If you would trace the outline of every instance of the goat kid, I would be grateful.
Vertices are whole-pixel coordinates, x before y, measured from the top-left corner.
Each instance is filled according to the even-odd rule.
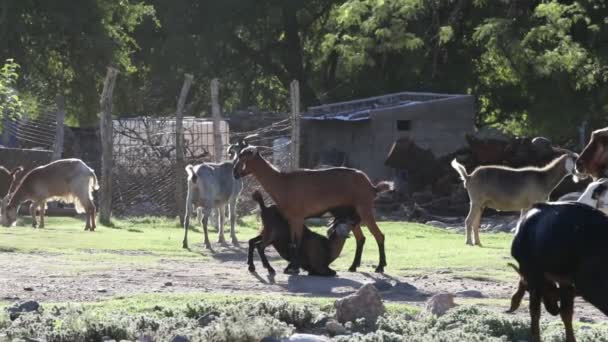
[[[574,153],[566,153],[552,161],[544,167],[534,167],[514,168],[495,165],[478,167],[471,174],[467,174],[466,168],[455,159],[450,164],[458,173],[469,196],[470,202],[470,210],[465,220],[466,230],[466,244],[481,246],[479,235],[479,230],[482,214],[485,208],[491,208],[501,211],[520,211],[522,216],[534,203],[547,201],[551,192],[564,178],[575,173],[575,161],[578,156]]]
[[[559,313],[564,324],[567,342],[576,342],[572,325],[574,298],[578,294],[608,316],[608,296],[604,293],[608,285],[608,273],[603,271],[608,257],[608,251],[605,246],[608,242],[608,217],[600,211],[581,203],[569,202],[541,203],[534,205],[519,225],[512,244],[511,253],[520,267],[512,265],[520,275],[518,290],[513,294],[510,312],[518,308],[526,290],[530,295],[530,303],[531,329],[533,341],[540,342],[539,322],[541,313],[540,306],[542,301],[550,314],[555,315]]]
[[[359,223],[359,218],[354,208],[336,208],[331,212],[336,216],[328,229],[327,238],[313,232],[307,227],[303,226],[301,265],[304,270],[308,271],[309,275],[328,276],[335,276],[336,272],[328,267],[340,254],[346,239],[353,226]],[[290,261],[289,248],[290,240],[289,225],[276,205],[266,206],[262,194],[256,190],[252,195],[252,199],[259,204],[262,227],[259,235],[249,240],[248,263],[250,272],[255,272],[255,266],[253,262],[253,252],[256,248],[264,266],[272,276],[276,271],[270,266],[264,252],[267,245],[272,245],[283,259]]]
[[[2,224],[7,227],[13,225],[16,221],[19,206],[26,201],[32,201],[30,208],[34,227],[38,226],[36,219],[36,208],[40,208],[40,228],[44,228],[44,217],[46,202],[50,200],[55,200],[74,204],[77,213],[86,213],[86,219],[85,230],[93,231],[96,229],[95,216],[96,207],[93,202],[92,191],[100,189],[94,171],[81,160],[73,158],[71,159],[61,159],[42,166],[37,167],[29,171],[20,181],[13,191],[5,196],[0,209]]]
[[[234,167],[234,178],[241,178],[249,174],[253,175],[276,204],[280,211],[285,217],[289,224],[291,236],[290,255],[290,263],[285,273],[295,274],[299,272],[300,263],[299,259],[305,219],[326,212],[331,208],[344,207],[354,207],[363,224],[367,226],[375,238],[379,248],[379,262],[375,272],[383,273],[386,262],[384,243],[384,236],[377,225],[373,210],[374,201],[378,193],[392,189],[392,183],[383,181],[373,185],[365,173],[355,169],[340,167],[318,170],[301,169],[291,172],[284,172],[280,171],[261,156],[255,146],[248,146],[240,152]],[[365,239],[358,223],[353,229],[353,233],[357,241],[357,251],[354,262],[348,270],[355,271],[360,264],[361,253]]]

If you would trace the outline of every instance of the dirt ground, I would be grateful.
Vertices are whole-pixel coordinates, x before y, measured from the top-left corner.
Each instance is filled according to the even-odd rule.
[[[422,306],[428,297],[440,292],[456,293],[456,303],[471,301],[476,295],[466,291],[481,291],[483,298],[474,300],[498,311],[503,311],[507,308],[490,299],[509,299],[515,284],[511,284],[465,278],[458,279],[445,270],[413,277],[391,275],[390,264],[386,274],[375,274],[371,265],[362,265],[358,272],[338,271],[338,276],[330,278],[308,276],[304,274],[297,276],[288,276],[282,273],[286,263],[278,258],[272,249],[268,250],[269,260],[278,273],[271,278],[256,256],[257,273],[251,273],[247,271],[245,247],[215,247],[212,259],[193,261],[162,259],[150,266],[105,264],[103,259],[90,270],[81,266],[81,261],[67,259],[58,254],[38,253],[3,253],[0,262],[0,300],[8,301],[35,300],[42,302],[88,302],[116,297],[147,293],[182,293],[195,292],[255,294],[282,294],[319,297],[341,297],[352,293],[364,283],[375,283],[385,301],[392,301]],[[582,302],[576,309],[579,319],[596,321],[606,319],[600,312]],[[524,307],[518,314],[528,314]],[[133,253],[124,253],[126,259]]]

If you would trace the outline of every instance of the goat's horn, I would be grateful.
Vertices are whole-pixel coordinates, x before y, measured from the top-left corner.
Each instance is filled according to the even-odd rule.
[[[251,134],[243,138],[242,140],[245,141],[249,139],[254,138],[259,136],[259,134],[255,133],[256,134]]]

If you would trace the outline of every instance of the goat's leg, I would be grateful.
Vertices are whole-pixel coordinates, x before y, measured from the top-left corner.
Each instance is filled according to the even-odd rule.
[[[358,266],[360,266],[362,253],[364,244],[366,239],[362,232],[361,228],[359,224],[355,225],[352,230],[354,236],[356,240],[356,247],[355,256],[352,264],[349,269],[350,272],[356,272]]]
[[[236,236],[235,226],[236,224],[236,197],[235,199],[230,201],[230,203],[228,207],[229,217],[231,229],[231,236],[232,244],[235,246],[239,246],[239,243]]]
[[[378,265],[374,271],[378,273],[383,273],[386,265],[386,260],[384,244],[385,237],[377,225],[373,212],[372,207],[373,203],[363,207],[357,207],[357,212],[361,218],[361,222],[366,225],[374,237],[377,243],[379,251],[379,261]]]
[[[531,320],[531,336],[533,342],[541,342],[540,332],[540,328],[539,324],[541,315],[541,306],[542,294],[538,288],[532,287],[530,290],[530,297],[529,308]]]
[[[39,228],[44,228],[45,226],[45,219],[44,219],[46,207],[46,201],[43,201],[39,203],[39,211],[40,221]]]
[[[182,247],[187,249],[188,247],[188,231],[189,227],[192,204],[191,191],[190,186],[188,190],[188,195],[186,201],[184,219],[184,236],[182,244]],[[197,212],[198,214],[198,209]]]
[[[259,255],[264,267],[268,270],[269,274],[270,275],[274,275],[277,273],[276,272],[269,263],[265,254],[265,248],[271,243],[266,239],[262,239],[262,241],[258,242],[256,245],[258,252]]]
[[[96,227],[96,207],[93,201],[89,201],[91,202],[91,230],[94,231],[95,231]]]
[[[88,230],[92,231],[95,229],[94,224],[94,213],[95,209],[94,205],[91,200],[87,198],[84,202],[85,204],[85,214],[86,220],[85,227],[85,231]]]
[[[475,245],[482,247],[482,245],[480,241],[479,233],[481,222],[481,220],[482,214],[485,208],[481,207],[477,213],[477,214],[474,219],[473,224],[474,237]]]
[[[247,263],[249,266],[249,271],[251,272],[255,272],[255,266],[253,260],[254,247],[255,248],[256,248],[256,244],[262,240],[262,236],[261,234],[249,240],[248,256]]]
[[[38,224],[36,216],[36,209],[38,205],[36,202],[31,202],[30,207],[30,214],[32,218],[32,226],[33,228],[37,228],[38,226]]]
[[[302,243],[304,218],[293,218],[288,220],[290,228],[291,235],[291,239],[289,247],[289,257],[290,261],[287,267],[284,271],[284,273],[298,275],[300,270],[301,249]]]
[[[209,218],[211,214],[211,210],[209,206],[204,207],[203,215],[203,219],[202,224],[204,232],[204,239],[203,243],[207,249],[212,249],[211,246],[208,235],[208,224]]]
[[[527,288],[523,281],[521,279],[518,284],[518,288],[514,294],[512,296],[510,309],[506,312],[508,313],[512,313],[516,311],[519,307],[524,296]]]
[[[576,342],[575,338],[572,324],[573,316],[573,308],[574,304],[575,290],[573,286],[569,285],[560,285],[560,315],[562,320],[565,327],[566,335],[566,342]]]
[[[480,207],[476,205],[472,200],[470,203],[470,207],[469,212],[465,220],[466,236],[466,244],[469,245],[473,245],[472,233],[475,219],[479,210],[480,210]]]
[[[225,244],[226,244],[226,242],[224,234],[224,220],[225,222],[224,213],[224,207],[225,206],[221,205],[216,210],[218,226],[218,243]]]

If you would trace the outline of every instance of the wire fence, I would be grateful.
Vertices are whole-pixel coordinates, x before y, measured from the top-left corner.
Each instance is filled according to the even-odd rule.
[[[179,203],[185,198],[176,198],[177,181],[186,184],[186,172],[178,166],[176,148],[176,127],[174,118],[140,117],[127,119],[113,120],[113,156],[114,162],[112,172],[112,214],[119,217],[140,216],[167,216],[171,217],[182,216]],[[253,134],[257,135],[247,141],[251,144],[259,145],[261,153],[280,169],[290,166],[291,155],[289,151],[291,128],[289,119],[283,119],[252,130],[236,132],[231,131],[229,121],[220,120],[221,149],[222,153],[220,160],[228,160],[227,150],[230,144]],[[214,150],[213,121],[205,118],[185,117],[183,121],[183,145],[184,165],[215,161]],[[250,199],[252,191],[260,187],[252,177],[247,177],[237,210],[239,214],[249,213],[255,207]]]

